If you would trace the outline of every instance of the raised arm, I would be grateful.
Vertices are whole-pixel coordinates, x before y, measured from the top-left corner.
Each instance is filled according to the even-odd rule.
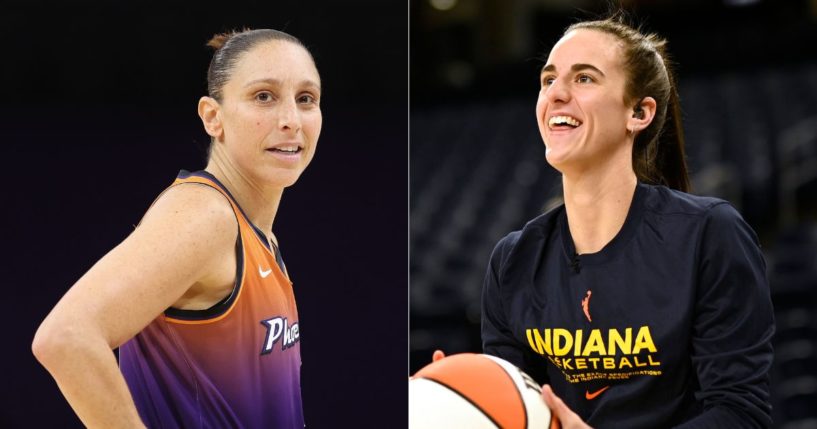
[[[167,190],[150,209],[139,226],[121,243],[100,260],[70,288],[42,323],[35,336],[32,346],[33,353],[54,378],[63,394],[82,422],[88,427],[117,428],[144,427],[112,351],[135,335],[165,310],[184,298],[190,302],[191,290],[206,294],[212,291],[226,260],[233,258],[238,225],[229,203],[217,190],[199,185],[178,185]]]

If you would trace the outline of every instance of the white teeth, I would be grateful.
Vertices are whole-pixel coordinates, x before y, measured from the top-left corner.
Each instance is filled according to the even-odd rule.
[[[548,123],[550,127],[558,125],[569,125],[574,127],[578,127],[582,123],[574,118],[567,116],[554,116],[550,118]]]
[[[279,147],[274,149],[280,151],[285,152],[293,152],[291,153],[297,152],[299,148],[296,146],[292,147]]]

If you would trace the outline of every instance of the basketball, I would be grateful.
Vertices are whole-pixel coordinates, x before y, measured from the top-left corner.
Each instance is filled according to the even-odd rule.
[[[541,398],[541,389],[535,381],[514,365],[502,359],[484,354],[463,353],[447,356],[420,369],[409,380],[409,429],[459,428],[478,429],[484,428],[521,429],[545,429],[551,427],[551,412]]]

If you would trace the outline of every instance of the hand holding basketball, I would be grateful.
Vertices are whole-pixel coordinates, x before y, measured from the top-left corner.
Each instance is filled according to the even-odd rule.
[[[583,421],[580,417],[567,407],[565,403],[557,396],[555,395],[550,386],[546,384],[542,388],[542,398],[551,411],[555,421],[560,421],[562,429],[593,429]]]

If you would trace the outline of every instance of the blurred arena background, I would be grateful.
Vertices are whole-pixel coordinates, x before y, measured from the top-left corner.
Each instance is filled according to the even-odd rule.
[[[498,239],[544,211],[561,186],[556,172],[545,163],[543,146],[534,118],[539,70],[551,46],[570,23],[605,11],[603,2],[555,0],[417,0],[410,3],[410,373],[429,363],[435,348],[450,353],[480,351],[480,289],[490,253]],[[775,363],[772,376],[774,415],[777,428],[817,428],[817,236],[817,1],[725,0],[630,0],[623,3],[646,28],[669,39],[669,49],[676,63],[694,194],[719,196],[732,202],[759,235],[766,258],[778,329],[775,341]]]

